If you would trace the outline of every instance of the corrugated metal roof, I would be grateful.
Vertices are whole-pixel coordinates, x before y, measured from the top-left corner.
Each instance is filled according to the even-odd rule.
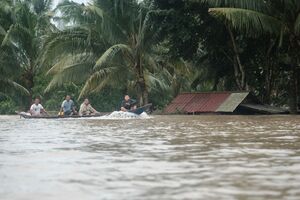
[[[215,112],[216,110],[220,105],[230,94],[231,93],[201,93],[203,94],[198,93],[200,94],[196,94],[192,95],[194,96],[192,100],[189,102],[187,104],[184,109],[188,113],[207,112]]]
[[[248,92],[243,92],[239,93],[235,92],[207,92],[203,93],[184,93],[180,94],[165,108],[164,112],[167,113],[197,113],[218,112],[233,112],[237,106],[241,103],[248,94]]]
[[[176,113],[187,112],[184,109],[184,108],[187,104],[187,103],[191,101],[194,96],[189,94],[190,93],[184,93],[180,94],[173,100],[171,104],[170,104],[165,108],[164,112],[169,113]]]
[[[186,112],[184,110],[185,104],[180,104],[172,103],[168,105],[164,110],[165,113],[170,113],[168,114],[175,113],[182,113]]]
[[[229,97],[222,103],[216,111],[219,112],[233,112],[242,101],[248,96],[249,92],[242,92],[238,93],[231,93]]]

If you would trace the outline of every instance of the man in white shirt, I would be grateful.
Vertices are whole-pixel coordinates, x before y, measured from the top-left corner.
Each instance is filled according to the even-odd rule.
[[[40,103],[40,102],[39,98],[35,98],[34,104],[31,105],[30,110],[30,114],[33,116],[40,116],[40,115],[45,113],[46,115],[47,113],[43,107]]]

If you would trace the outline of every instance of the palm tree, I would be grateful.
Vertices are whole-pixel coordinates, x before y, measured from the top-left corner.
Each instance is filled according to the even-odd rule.
[[[85,79],[85,83],[80,95],[80,98],[89,93],[97,92],[107,85],[117,86],[121,85],[127,89],[134,88],[139,97],[139,103],[142,105],[148,103],[148,95],[150,88],[158,86],[165,87],[165,82],[156,77],[159,67],[155,62],[155,53],[154,49],[158,43],[158,38],[160,30],[151,23],[151,18],[155,11],[145,7],[136,0],[129,0],[125,1],[119,0],[110,1],[106,0],[99,0],[90,5],[82,5],[66,1],[59,5],[58,9],[67,16],[71,27],[56,33],[53,37],[48,39],[46,46],[45,56],[45,62],[55,60],[54,64],[47,73],[54,75],[52,80],[47,89],[49,90],[54,86],[60,85],[66,82],[81,82]]]
[[[242,32],[250,36],[256,37],[265,34],[277,35],[279,47],[284,47],[284,40],[286,44],[287,53],[291,61],[290,62],[291,67],[290,74],[288,78],[290,95],[290,109],[291,113],[296,113],[297,109],[298,95],[297,82],[299,78],[297,74],[299,62],[300,38],[300,1],[294,0],[268,0],[264,1],[260,0],[242,0],[238,1],[234,0],[223,1],[215,0],[200,0],[203,2],[207,3],[213,7],[208,10],[214,16],[224,21],[226,25],[229,25],[229,30],[234,29]]]
[[[10,50],[11,54],[5,58],[4,62],[15,62],[19,67],[21,72],[20,79],[21,81],[29,92],[29,104],[31,101],[33,93],[32,90],[34,86],[34,79],[38,72],[40,68],[39,61],[39,56],[41,49],[41,45],[43,40],[43,36],[54,29],[54,27],[50,22],[50,17],[49,12],[51,4],[51,0],[45,0],[39,1],[35,0],[29,1],[17,0],[11,2],[11,7],[10,7],[12,18],[11,22],[8,28],[5,32],[3,36],[1,47],[6,53]]]
[[[20,92],[24,94],[28,94],[28,90],[14,80],[17,76],[19,69],[18,62],[17,64],[16,60],[12,59],[12,55],[15,53],[12,48],[1,46],[0,49],[0,93],[4,95],[12,94],[12,91],[15,91]],[[13,22],[12,3],[11,1],[1,1],[0,4],[0,41],[2,41],[7,33],[6,29],[7,30],[12,22]]]

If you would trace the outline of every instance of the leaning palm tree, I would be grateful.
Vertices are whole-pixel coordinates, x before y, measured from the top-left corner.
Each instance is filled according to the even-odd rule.
[[[242,0],[238,1],[234,0],[223,1],[215,0],[199,0],[206,3],[213,7],[208,10],[212,15],[224,21],[224,23],[228,25],[232,28],[254,37],[264,34],[271,34],[277,36],[278,38],[279,47],[284,46],[282,41],[286,42],[287,53],[291,61],[290,63],[292,70],[289,78],[290,102],[290,109],[292,113],[297,113],[297,81],[299,81],[297,74],[297,67],[299,64],[299,60],[298,60],[300,48],[300,1],[296,0]]]
[[[57,8],[69,18],[71,26],[62,31],[55,33],[55,36],[49,39],[46,45],[45,60],[56,60],[48,73],[53,75],[53,78],[49,85],[48,89],[66,82],[82,81],[82,79],[87,79],[81,92],[80,97],[93,92],[97,92],[107,85],[121,85],[127,88],[135,88],[138,94],[140,105],[148,103],[148,94],[151,87],[159,85],[164,88],[165,82],[156,77],[158,68],[153,58],[154,54],[153,48],[158,44],[158,37],[160,30],[155,27],[150,21],[155,12],[149,8],[144,7],[136,0],[124,1],[116,0],[112,1],[102,0],[98,0],[87,6],[65,1]]]

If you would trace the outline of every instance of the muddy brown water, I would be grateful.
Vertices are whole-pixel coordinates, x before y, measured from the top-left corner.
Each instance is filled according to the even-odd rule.
[[[37,120],[27,119],[21,119],[16,116],[0,116],[0,200],[69,199],[75,200],[122,199],[273,199],[300,199],[300,116],[207,116],[154,116],[150,119],[44,119]]]

